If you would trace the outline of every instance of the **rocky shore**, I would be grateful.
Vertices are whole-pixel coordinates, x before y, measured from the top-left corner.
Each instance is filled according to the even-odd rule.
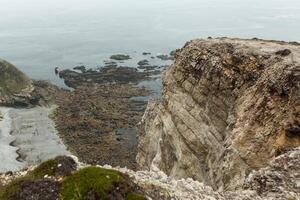
[[[163,67],[158,67],[146,59],[136,63],[140,67],[134,68],[117,66],[119,61],[132,58],[125,55],[116,55],[115,61],[108,61],[99,69],[88,69],[81,65],[71,70],[60,71],[59,75],[72,90],[64,90],[42,81],[31,81],[25,78],[25,88],[32,88],[26,98],[22,98],[23,105],[30,109],[11,109],[12,124],[8,120],[7,109],[0,109],[0,135],[11,144],[5,153],[15,152],[13,162],[21,161],[33,164],[47,158],[54,157],[56,153],[67,152],[65,147],[60,143],[61,139],[75,157],[60,156],[24,170],[0,174],[0,199],[9,200],[33,200],[81,199],[94,200],[98,199],[131,200],[156,199],[160,200],[218,200],[300,200],[300,148],[300,44],[278,41],[234,39],[226,38],[210,38],[190,41],[181,49],[174,51],[169,55],[161,55],[159,59],[176,60],[165,73],[163,79],[163,93],[161,99],[146,101],[152,91],[140,85],[145,81],[150,81],[161,75]],[[5,101],[19,105],[19,101],[14,101],[16,94],[2,86],[1,91],[5,91]],[[58,106],[50,113],[50,107],[36,107],[36,105],[54,105]],[[10,78],[6,78],[4,85],[9,83]],[[27,101],[33,97],[35,101]],[[55,121],[55,126],[49,116]],[[6,124],[11,124],[8,130]],[[49,150],[43,148],[49,145]],[[145,52],[144,56],[151,55]]]
[[[83,67],[77,68],[82,72],[77,72],[73,70],[64,70],[60,72],[60,76],[68,86],[74,88],[74,90],[55,97],[58,106],[54,118],[60,135],[63,139],[65,143],[80,160],[86,163],[127,167],[131,169],[136,169],[136,163],[135,158],[137,153],[136,148],[136,126],[141,119],[147,105],[147,100],[138,100],[150,95],[151,91],[143,87],[138,86],[138,83],[147,80],[151,80],[153,75],[161,74],[160,70],[148,72],[139,71],[135,68],[125,67],[117,67],[113,65],[106,66],[98,70],[87,70]]]

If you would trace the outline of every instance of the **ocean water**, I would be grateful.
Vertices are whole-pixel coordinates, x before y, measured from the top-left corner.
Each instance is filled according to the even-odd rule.
[[[9,61],[16,65],[32,78],[48,80],[62,86],[62,81],[57,78],[53,72],[54,67],[69,68],[81,64],[93,67],[101,66],[110,55],[117,53],[125,53],[131,55],[134,59],[121,65],[136,66],[137,61],[144,58],[141,53],[145,51],[150,52],[154,55],[162,53],[167,53],[174,49],[181,47],[186,41],[196,38],[201,38],[223,36],[249,38],[255,37],[269,39],[300,41],[300,0],[180,0],[54,0],[0,0],[0,57]]]

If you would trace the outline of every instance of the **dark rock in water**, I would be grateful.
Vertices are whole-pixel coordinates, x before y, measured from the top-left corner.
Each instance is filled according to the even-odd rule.
[[[117,62],[113,61],[104,61],[105,67],[117,67],[118,66]]]
[[[117,55],[113,55],[109,58],[111,59],[114,60],[128,60],[132,58],[128,55],[122,54],[115,54]]]
[[[58,76],[59,70],[59,68],[57,67],[56,66],[54,71],[56,76],[57,74]]]
[[[157,66],[143,65],[142,66],[138,66],[139,69],[144,69],[146,71],[150,71],[155,69],[159,67]]]
[[[68,69],[64,70],[59,73],[60,77],[64,79],[66,85],[73,88],[77,87],[77,86],[89,83],[100,83],[98,84],[107,83],[111,83],[115,82],[120,83],[129,83],[131,82],[136,83],[140,81],[150,79],[150,76],[154,74],[147,72],[139,72],[136,68],[126,67],[119,67],[111,66],[109,67],[104,67],[102,68],[98,71],[89,71],[89,70],[84,73],[80,73]]]
[[[141,66],[149,65],[149,61],[145,59],[140,61],[137,63],[140,67]]]
[[[291,54],[292,53],[291,50],[287,49],[283,49],[285,50],[280,50],[275,53],[277,55],[283,56],[287,56]]]
[[[161,65],[163,66],[159,66],[159,69],[166,69],[171,65]]]
[[[153,56],[151,56],[151,59],[155,59],[155,57]]]
[[[174,57],[176,53],[176,50],[174,50],[170,52],[170,56]]]
[[[86,67],[83,65],[79,66],[77,66],[72,69],[77,70],[78,70],[82,72],[82,73],[86,72]]]
[[[146,55],[151,55],[151,53],[149,52],[144,52],[141,54]]]
[[[159,55],[156,57],[162,60],[166,60],[164,61],[169,60],[174,60],[174,58],[175,57],[171,56],[165,54],[161,54],[163,55]]]
[[[11,171],[9,171],[4,174],[7,176],[12,176],[13,174],[13,172]]]

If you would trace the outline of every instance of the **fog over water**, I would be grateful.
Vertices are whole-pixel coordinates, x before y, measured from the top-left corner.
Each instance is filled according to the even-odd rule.
[[[141,58],[140,54],[144,51],[148,51],[154,54],[165,53],[182,46],[186,41],[195,38],[205,38],[209,36],[224,36],[250,38],[254,37],[272,39],[295,41],[300,41],[300,0],[294,0],[156,0],[33,0],[0,0],[0,56],[16,65],[33,78],[49,80],[58,82],[52,71],[55,66],[72,67],[81,63],[91,66],[103,65],[102,61],[115,53],[128,53],[137,59]],[[133,64],[134,60],[124,64]]]

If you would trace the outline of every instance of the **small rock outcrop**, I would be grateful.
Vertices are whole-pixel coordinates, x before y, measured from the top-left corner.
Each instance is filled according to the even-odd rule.
[[[163,83],[164,87],[161,100],[149,103],[139,128],[139,150],[137,161],[141,169],[152,170],[160,169],[172,177],[180,179],[189,177],[207,184],[218,190],[234,190],[242,188],[251,171],[255,171],[267,167],[269,163],[277,157],[300,145],[300,46],[296,43],[291,43],[276,41],[268,41],[256,39],[250,40],[219,38],[218,39],[196,40],[189,42],[181,49],[175,52],[175,62],[166,72]],[[252,188],[261,187],[259,182],[253,182]],[[298,179],[290,180],[294,183],[299,182],[299,175]]]
[[[0,104],[3,105],[21,105],[21,106],[35,100],[31,98],[31,94],[34,88],[32,84],[32,81],[23,73],[14,66],[8,62],[0,59]]]

